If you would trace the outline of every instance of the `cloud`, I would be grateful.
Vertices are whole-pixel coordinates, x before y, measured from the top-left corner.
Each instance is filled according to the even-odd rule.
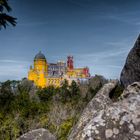
[[[28,69],[29,63],[25,61],[19,61],[21,60],[16,61],[18,60],[14,60],[2,59],[4,60],[0,60],[0,79],[1,81],[8,80],[8,79],[13,80],[13,79],[16,80],[20,80],[22,78],[27,76]]]
[[[140,20],[140,18],[138,16],[140,13],[140,11],[132,11],[130,12],[126,11],[128,12],[116,13],[111,14],[113,13],[103,13],[103,15],[100,15],[100,18],[113,20],[124,23],[128,24],[135,25],[139,26]]]
[[[106,77],[107,78],[119,78],[119,76],[123,67],[126,58],[132,45],[131,44],[128,38],[128,40],[123,39],[125,40],[123,40],[119,42],[108,42],[104,43],[108,46],[108,49],[107,50],[103,50],[103,49],[99,52],[90,53],[82,54],[75,54],[75,62],[77,67],[81,67],[88,66],[92,75],[96,74],[100,74]]]
[[[109,51],[109,49],[105,51],[98,52],[85,54],[75,54],[76,57],[79,58],[79,61],[84,60],[88,62],[91,60],[95,62],[101,61],[102,59],[102,61],[106,59],[110,59],[114,57],[118,57],[116,58],[123,56],[123,55],[128,53],[128,48],[123,48],[121,49],[113,49],[115,50],[111,49]]]
[[[26,61],[22,61],[16,60],[6,59],[2,59],[1,61],[0,59],[0,63],[29,63]]]

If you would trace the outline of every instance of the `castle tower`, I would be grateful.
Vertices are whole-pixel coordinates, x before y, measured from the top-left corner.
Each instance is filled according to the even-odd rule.
[[[41,51],[37,54],[36,55],[34,59],[34,68],[30,68],[30,70],[28,74],[28,79],[34,81],[35,84],[40,87],[46,87],[47,81],[46,82],[46,77],[48,74],[48,65],[45,57],[44,54],[41,53]]]
[[[73,62],[73,56],[68,56],[67,59],[67,66],[69,70],[73,70],[74,69]]]
[[[46,72],[48,68],[47,62],[45,57],[44,54],[41,53],[41,51],[37,54],[36,55],[34,58],[34,69],[37,71],[42,72]]]
[[[83,68],[83,73],[85,76],[86,77],[90,77],[89,69],[90,68],[87,67]]]

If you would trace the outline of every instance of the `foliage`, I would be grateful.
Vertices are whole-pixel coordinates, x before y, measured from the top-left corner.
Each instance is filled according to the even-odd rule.
[[[61,88],[60,89],[60,95],[63,103],[70,102],[73,100],[77,101],[76,100],[80,97],[80,91],[79,87],[75,81],[72,81],[71,85],[69,87],[68,83],[69,82],[65,80]]]
[[[66,140],[67,138],[67,136],[72,127],[74,122],[74,118],[69,118],[66,120],[60,125],[58,135],[58,139],[61,140]]]
[[[10,85],[10,81],[7,81],[1,85],[0,94],[0,110],[1,112],[5,112],[6,113],[11,111],[11,107],[13,106],[11,106],[13,99],[14,101],[14,95],[12,94],[12,90]]]
[[[70,96],[75,98],[76,99],[80,97],[80,91],[79,87],[75,81],[72,81],[71,85],[70,86]]]
[[[89,87],[87,92],[89,93],[85,95],[87,96],[83,99],[87,102],[89,102],[97,93],[103,85],[100,83],[99,82],[98,86],[97,86],[94,88],[90,86]]]
[[[53,96],[53,95],[55,92],[55,88],[53,86],[49,86],[49,87],[43,89],[39,89],[37,92],[38,98],[39,96],[40,101],[45,102],[47,102],[51,100]]]
[[[58,140],[65,140],[71,128],[76,121],[85,106],[88,102],[95,94],[97,90],[90,88],[88,89],[89,93],[87,94],[92,94],[92,96],[88,96],[88,100],[87,100],[81,96],[81,91],[78,84],[73,80],[70,86],[66,80],[65,80],[61,88],[56,88],[52,86],[42,89],[36,88],[32,82],[25,79],[21,81],[8,81],[1,83],[0,92],[0,126],[1,124],[0,133],[0,139],[13,140],[30,130],[38,128],[47,128],[51,132],[58,136]]]
[[[10,12],[12,10],[8,3],[8,0],[0,0],[0,30],[3,26],[5,29],[8,24],[9,23],[14,26],[16,25],[16,18],[6,14],[5,11]]]
[[[69,90],[68,81],[67,80],[64,80],[63,84],[60,89],[60,93],[62,101],[62,102],[66,103],[64,102],[68,102],[67,101],[70,96],[70,92]]]

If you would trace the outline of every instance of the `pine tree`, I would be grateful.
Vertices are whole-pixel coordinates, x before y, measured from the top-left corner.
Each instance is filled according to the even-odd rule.
[[[79,87],[75,81],[73,80],[70,86],[70,90],[71,98],[75,98],[76,99],[80,97],[80,91]]]
[[[14,26],[16,26],[16,18],[9,15],[5,13],[6,12],[4,11],[9,12],[12,10],[8,3],[8,0],[0,0],[0,30],[3,26],[5,29],[8,24],[9,23]]]

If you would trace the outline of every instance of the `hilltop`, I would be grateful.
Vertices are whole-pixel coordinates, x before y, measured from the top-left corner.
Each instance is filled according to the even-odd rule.
[[[97,75],[89,79],[89,81],[85,83],[78,84],[74,81],[69,85],[66,79],[61,87],[56,87],[50,86],[43,88],[39,88],[34,85],[30,80],[24,79],[21,81],[7,81],[1,84],[0,93],[0,120],[1,124],[0,135],[0,139],[11,139],[28,140],[32,139],[51,140],[67,140],[91,140],[96,139],[101,140],[105,139],[110,140],[120,140],[124,139],[139,140],[140,138],[140,113],[140,82],[139,75],[140,71],[139,67],[140,51],[140,36],[139,36],[134,46],[128,55],[128,56],[120,77],[120,81],[118,80],[107,80],[102,76]]]
[[[40,128],[44,128],[48,130],[59,139],[64,139],[65,140],[70,130],[76,123],[78,119],[84,108],[91,99],[95,96],[97,92],[107,81],[106,79],[101,76],[96,75],[96,76],[89,80],[89,83],[83,83],[78,85],[74,80],[70,86],[66,80],[63,84],[62,87],[58,88],[51,86],[42,89],[35,86],[34,83],[25,78],[21,81],[8,81],[1,83],[0,94],[0,118],[1,124],[0,135],[0,139],[13,139],[13,140],[17,138],[21,135],[29,131]]]

